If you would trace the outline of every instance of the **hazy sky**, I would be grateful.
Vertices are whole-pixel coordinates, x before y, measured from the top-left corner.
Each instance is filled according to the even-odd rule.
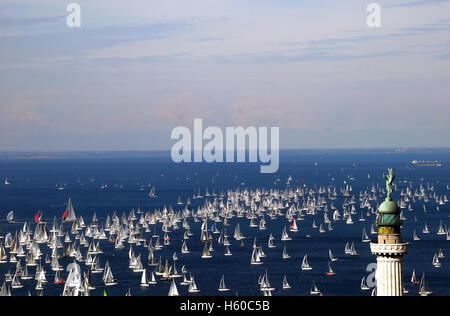
[[[136,150],[169,149],[175,141],[170,139],[170,130],[181,125],[192,127],[194,118],[202,118],[205,126],[280,126],[281,148],[294,148],[414,146],[450,146],[450,0],[396,0],[376,1],[353,0],[113,0],[77,0],[81,7],[81,28],[67,28],[66,23],[68,0],[1,0],[0,5],[0,150]],[[366,5],[377,1],[382,6],[381,28],[367,28]]]

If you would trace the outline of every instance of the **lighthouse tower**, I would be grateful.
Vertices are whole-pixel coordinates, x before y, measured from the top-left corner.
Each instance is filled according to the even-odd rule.
[[[392,185],[395,178],[395,174],[393,170],[389,168],[389,175],[385,176],[387,192],[387,199],[379,206],[376,223],[378,227],[378,242],[371,242],[371,252],[377,256],[377,269],[376,273],[377,291],[377,296],[403,296],[403,255],[407,253],[408,249],[408,243],[402,243],[400,228],[401,224],[400,215],[400,210],[397,204],[393,201],[392,196],[393,190]]]

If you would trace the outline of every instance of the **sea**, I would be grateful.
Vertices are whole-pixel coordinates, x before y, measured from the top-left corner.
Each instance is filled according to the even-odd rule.
[[[146,213],[165,208],[182,211],[187,200],[191,201],[190,209],[194,210],[215,197],[193,198],[198,192],[225,193],[229,190],[282,190],[308,187],[314,189],[336,187],[339,194],[341,188],[351,187],[357,202],[353,226],[341,221],[333,223],[334,230],[321,233],[311,225],[315,219],[317,224],[323,223],[323,213],[313,216],[306,216],[304,221],[297,221],[300,230],[296,233],[288,232],[293,239],[284,243],[280,239],[283,228],[290,223],[284,216],[271,221],[267,216],[267,231],[249,227],[249,219],[233,217],[228,231],[232,235],[237,222],[246,238],[243,247],[232,238],[230,249],[233,255],[229,257],[224,256],[224,247],[215,242],[211,260],[201,259],[204,244],[200,242],[201,223],[187,219],[194,235],[186,242],[191,254],[181,254],[184,228],[170,233],[171,245],[155,252],[155,257],[171,264],[174,251],[178,257],[176,264],[178,272],[184,264],[190,275],[194,275],[200,294],[189,294],[186,286],[177,285],[180,295],[225,296],[262,296],[258,280],[266,271],[271,284],[275,289],[273,296],[309,296],[313,280],[324,296],[370,296],[372,291],[362,291],[360,285],[363,277],[371,277],[371,264],[376,263],[376,258],[370,251],[370,244],[361,242],[364,227],[373,240],[377,235],[370,235],[371,226],[375,221],[375,216],[364,213],[365,221],[359,221],[359,194],[374,186],[385,187],[384,175],[388,168],[395,168],[396,174],[394,198],[398,201],[402,190],[409,186],[416,190],[422,185],[427,193],[450,198],[450,153],[438,151],[344,150],[288,150],[280,152],[280,168],[276,174],[261,174],[258,163],[174,163],[167,152],[91,153],[79,153],[4,155],[0,157],[0,235],[12,234],[21,229],[26,220],[34,230],[34,215],[40,210],[50,227],[54,217],[60,220],[70,197],[77,216],[82,216],[88,225],[92,219],[94,212],[101,222],[114,212],[120,217],[140,208]],[[431,200],[424,211],[423,200],[411,204],[414,210],[403,209],[404,220],[402,230],[403,241],[410,243],[409,253],[404,256],[404,284],[410,296],[418,296],[418,286],[409,283],[414,269],[419,281],[424,273],[428,287],[437,297],[450,295],[449,242],[444,235],[436,235],[440,222],[449,227],[449,202],[442,206]],[[124,296],[128,291],[134,296],[168,296],[170,282],[161,282],[147,288],[140,288],[141,273],[132,273],[128,266],[129,245],[119,251],[105,239],[99,245],[104,252],[100,257],[100,263],[103,267],[108,260],[119,285],[105,288],[100,274],[93,274],[91,281],[96,287],[90,295]],[[53,285],[54,272],[42,261],[49,282],[45,285],[42,295],[47,296],[58,296],[62,294],[64,285]],[[253,267],[250,263],[255,238],[266,254],[262,265]],[[11,290],[13,296],[36,295],[36,280],[22,281],[23,289]],[[440,160],[443,167],[418,167],[410,165],[412,160]],[[155,268],[147,266],[148,249],[134,246],[133,251],[142,256],[144,266],[149,272]],[[14,274],[15,263],[0,264],[0,287],[9,269]],[[441,248],[446,257],[441,260],[442,267],[436,269],[432,264],[433,257]],[[336,276],[327,276],[330,248],[339,261],[331,263]],[[344,253],[346,243],[353,243],[360,256],[350,257]],[[217,292],[222,275],[231,291],[225,294]],[[301,271],[301,262],[306,253],[313,271]],[[12,224],[6,221],[7,212],[14,210],[18,223]],[[347,198],[340,194],[333,204],[342,211],[342,205]],[[274,235],[276,248],[268,249],[267,244],[269,234]],[[285,275],[291,286],[290,290],[282,290],[282,281]],[[285,245],[291,258],[283,261],[281,253]],[[149,190],[155,186],[157,198],[149,198]],[[413,241],[413,229],[421,236],[421,241]],[[66,267],[74,259],[64,259],[59,262]],[[431,234],[421,234],[426,222]],[[50,252],[46,246],[41,245],[44,255]],[[62,271],[62,278],[67,277],[68,272]],[[65,225],[65,230],[70,232],[70,225]],[[7,179],[10,184],[5,186],[3,179]],[[144,236],[150,239],[153,232]],[[28,270],[32,275],[35,267]],[[178,206],[179,198],[184,204]],[[81,263],[82,270],[87,268]]]

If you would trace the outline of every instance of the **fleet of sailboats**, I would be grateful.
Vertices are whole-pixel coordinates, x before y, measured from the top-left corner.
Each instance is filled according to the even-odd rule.
[[[22,229],[0,236],[0,264],[15,264],[15,268],[5,275],[5,285],[0,290],[0,295],[10,295],[10,289],[21,289],[32,278],[36,283],[35,290],[41,291],[48,286],[47,275],[51,284],[64,286],[63,295],[87,295],[98,286],[112,287],[119,284],[113,273],[120,271],[110,265],[114,258],[104,259],[103,247],[107,244],[119,251],[128,252],[128,267],[132,273],[137,275],[136,284],[143,288],[165,282],[170,285],[169,296],[179,296],[177,282],[191,294],[200,293],[198,285],[203,286],[201,277],[198,284],[193,274],[189,274],[184,265],[180,272],[180,262],[192,255],[199,256],[198,242],[202,244],[201,258],[214,260],[233,256],[231,250],[240,257],[244,251],[248,261],[250,255],[250,266],[273,262],[273,258],[292,259],[287,250],[288,246],[294,257],[294,262],[302,257],[290,246],[294,243],[308,243],[308,238],[315,238],[339,229],[347,223],[360,231],[362,236],[350,240],[345,246],[344,253],[353,257],[360,256],[355,247],[371,241],[364,224],[369,217],[375,214],[379,197],[384,194],[383,188],[375,186],[360,194],[359,201],[351,186],[347,185],[339,192],[344,199],[343,205],[338,205],[336,199],[339,194],[337,188],[289,188],[285,190],[256,190],[240,189],[219,193],[199,192],[189,198],[195,200],[204,199],[204,203],[195,209],[191,207],[190,199],[185,196],[178,199],[179,211],[171,207],[146,212],[140,207],[120,216],[115,212],[102,219],[94,211],[90,222],[76,215],[73,202],[69,199],[62,217],[55,217],[47,223],[41,211],[35,214],[34,231],[31,225],[25,222]],[[415,192],[410,189],[404,191],[400,204],[406,211],[401,215],[404,221],[408,220],[409,212],[415,211],[410,204],[434,200],[442,207],[434,212],[441,212],[448,201],[446,196],[437,196],[431,187],[427,188],[422,187]],[[316,253],[308,251],[316,269],[321,269],[326,276],[335,276],[334,266],[340,275],[342,265],[350,259],[343,259],[338,263],[331,249],[322,251],[320,257],[328,259],[328,271],[323,260],[316,260]],[[430,220],[432,234],[425,220],[423,224],[423,239],[450,235],[444,220],[437,223]],[[272,295],[276,288],[270,284],[268,272],[270,266],[259,279],[259,287],[263,295]],[[433,268],[440,268],[446,263],[444,252],[440,248],[430,260]],[[424,275],[420,283],[416,279],[414,270],[411,285],[420,285],[420,295],[431,295]],[[65,279],[65,259],[74,259],[73,265],[84,267],[85,271],[73,267]],[[230,292],[223,274],[221,279],[217,278],[218,292]],[[312,271],[308,255],[303,253],[301,271]],[[18,224],[14,210],[10,211],[6,218],[9,224]],[[91,275],[101,274],[103,285],[92,284]],[[420,231],[421,225],[415,218],[413,240],[420,241],[416,228]],[[291,289],[287,275],[283,276],[281,289],[286,290]],[[322,295],[314,281],[309,294]],[[361,281],[361,290],[370,291],[365,276]],[[168,258],[160,257],[157,253],[167,253],[163,250],[172,249]],[[312,222],[313,232],[309,234],[300,233],[308,227]],[[35,277],[28,272],[31,266],[36,268]],[[148,197],[157,197],[153,186]],[[370,228],[370,234],[377,234],[373,224]],[[434,209],[425,207],[424,211],[431,213]],[[352,220],[359,217],[359,221]]]

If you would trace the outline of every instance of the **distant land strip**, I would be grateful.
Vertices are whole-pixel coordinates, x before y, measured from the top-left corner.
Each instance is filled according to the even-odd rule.
[[[158,157],[162,158],[170,156],[170,150],[156,150],[154,151],[53,151],[46,152],[22,151],[0,151],[0,158],[5,159],[58,159],[81,158],[122,158],[133,157],[137,158],[142,157]],[[380,153],[450,153],[450,147],[419,147],[415,148],[338,148],[290,149],[281,149],[279,153],[302,154],[327,153]]]

